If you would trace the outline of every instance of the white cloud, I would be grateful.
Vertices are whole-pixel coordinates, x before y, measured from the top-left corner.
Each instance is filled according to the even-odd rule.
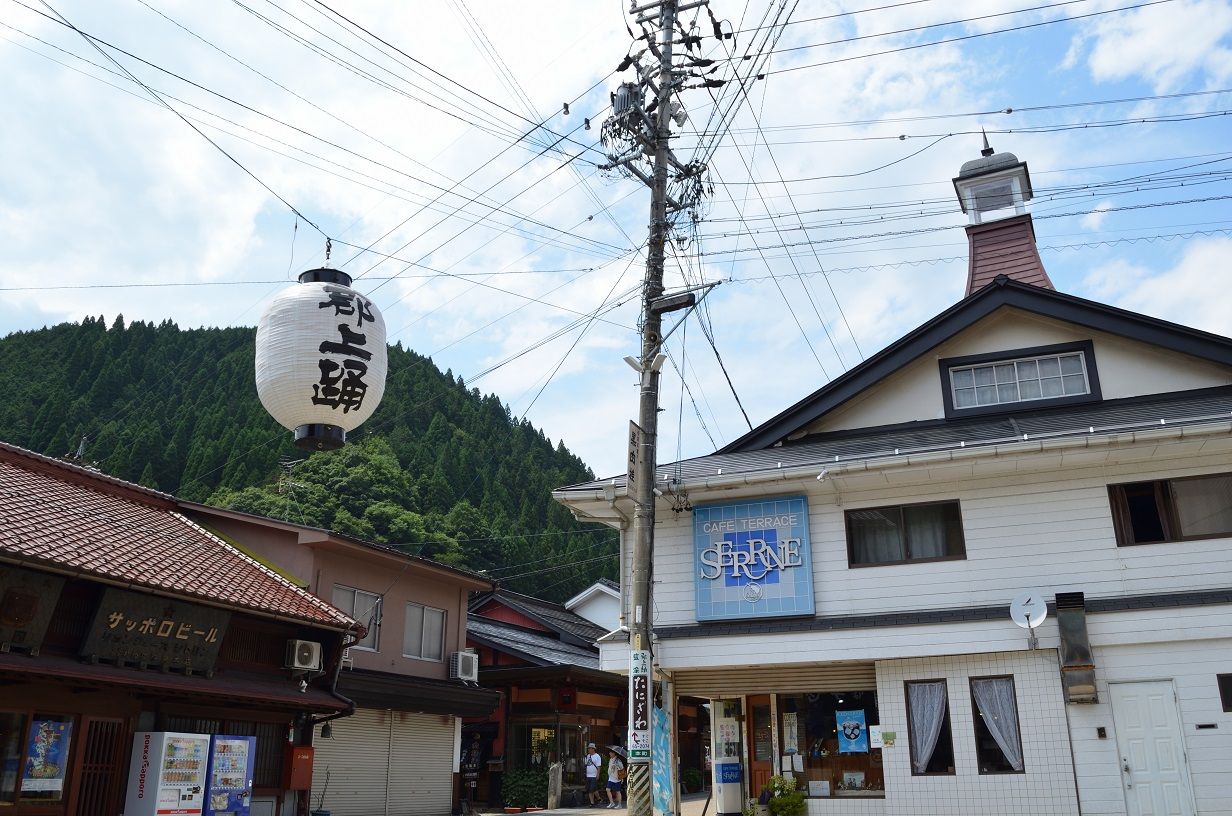
[[[1084,283],[1093,297],[1116,306],[1223,335],[1228,335],[1229,317],[1232,312],[1232,287],[1229,283],[1227,270],[1232,269],[1232,238],[1202,238],[1188,246],[1173,266],[1161,271],[1122,258],[1091,270]]]
[[[1232,31],[1232,6],[1222,0],[1183,0],[1103,17],[1089,34],[1093,43],[1088,59],[1088,65],[1093,77],[1100,81],[1119,81],[1132,77],[1139,77],[1150,83],[1156,92],[1166,92],[1174,89],[1187,77],[1201,70],[1216,88],[1232,76],[1228,43],[1221,43]]]
[[[1086,229],[1092,232],[1098,232],[1102,227],[1107,217],[1108,211],[1115,205],[1110,199],[1105,199],[1093,207],[1090,213],[1081,218],[1080,224]]]

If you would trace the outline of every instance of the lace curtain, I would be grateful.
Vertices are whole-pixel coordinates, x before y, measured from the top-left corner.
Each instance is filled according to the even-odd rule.
[[[1011,678],[986,678],[971,680],[973,695],[983,721],[1013,770],[1022,772],[1024,765],[1017,714],[1013,682]]]
[[[933,755],[946,714],[947,701],[946,684],[942,681],[935,682],[912,682],[907,685],[911,729],[910,744],[912,764],[916,773],[920,774],[925,773]]]

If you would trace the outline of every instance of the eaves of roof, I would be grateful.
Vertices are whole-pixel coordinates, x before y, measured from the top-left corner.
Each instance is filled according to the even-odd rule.
[[[397,548],[338,533],[328,529],[294,523],[250,513],[183,500],[175,500],[186,513],[227,517],[297,533],[311,533],[343,545],[377,552],[422,566],[427,569],[467,579],[471,589],[487,591],[495,587],[495,583],[490,577],[480,573],[446,564],[421,556],[409,554]],[[306,545],[311,546],[310,540]]]
[[[469,605],[468,609],[474,612],[490,600],[495,600],[532,619],[574,643],[587,646],[605,632],[602,628],[560,605],[502,588],[498,588],[492,592],[480,595],[473,599]]]
[[[598,668],[598,650],[595,646],[585,647],[553,639],[550,635],[504,622],[470,615],[467,622],[467,638],[479,644],[540,666],[567,665]]]
[[[1150,344],[1225,365],[1232,365],[1232,339],[1070,295],[999,277],[983,288],[930,320],[768,421],[715,452],[721,454],[767,448],[783,441],[793,432],[809,424],[1003,306],[1009,306]]]
[[[816,435],[802,441],[770,448],[717,454],[663,465],[683,489],[695,490],[791,479],[813,479],[825,471],[835,476],[841,473],[899,466],[923,466],[940,462],[1030,452],[1044,448],[1090,447],[1141,440],[1232,433],[1232,386],[1221,387],[982,417],[958,421],[939,420]],[[610,503],[625,492],[623,477],[554,490],[553,497],[575,508],[582,502]]]

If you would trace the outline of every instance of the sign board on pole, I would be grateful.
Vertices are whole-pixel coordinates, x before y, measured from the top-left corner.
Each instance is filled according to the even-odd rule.
[[[629,424],[627,465],[626,475],[628,492],[632,495],[636,481],[637,464],[640,452],[642,433],[641,427],[631,420]]]
[[[644,764],[650,762],[650,728],[651,706],[650,679],[650,652],[646,650],[631,650],[629,705],[630,704],[628,757],[629,764]]]

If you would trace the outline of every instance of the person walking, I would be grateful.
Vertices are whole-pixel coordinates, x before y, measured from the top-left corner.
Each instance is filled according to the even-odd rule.
[[[608,809],[617,809],[623,807],[622,795],[623,781],[625,774],[625,767],[614,745],[609,747],[607,793],[609,800]]]
[[[599,774],[602,763],[602,758],[598,753],[594,742],[588,744],[585,760],[586,786],[586,792],[589,803],[593,806],[599,806]]]

